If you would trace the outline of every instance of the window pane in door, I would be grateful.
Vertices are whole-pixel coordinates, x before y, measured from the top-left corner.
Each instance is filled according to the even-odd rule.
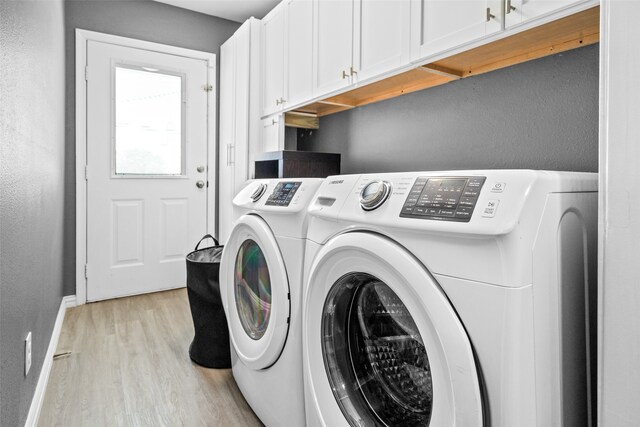
[[[183,76],[168,74],[152,68],[143,67],[115,66],[115,175],[180,175],[184,174],[183,102]]]

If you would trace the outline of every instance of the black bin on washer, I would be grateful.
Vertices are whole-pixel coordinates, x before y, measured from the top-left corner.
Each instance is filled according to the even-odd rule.
[[[223,307],[220,293],[219,274],[220,261],[223,249],[216,239],[207,233],[197,244],[194,251],[186,255],[187,281],[187,289],[189,302],[195,330],[195,336],[189,348],[189,354],[192,361],[202,366],[210,368],[231,368],[231,363],[228,326]],[[200,244],[207,238],[211,238],[215,242],[215,246],[199,249]]]

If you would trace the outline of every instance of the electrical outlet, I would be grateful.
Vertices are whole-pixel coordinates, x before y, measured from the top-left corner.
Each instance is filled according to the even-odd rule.
[[[29,332],[25,340],[25,376],[27,376],[29,372],[31,366],[32,352],[32,336],[31,332]]]

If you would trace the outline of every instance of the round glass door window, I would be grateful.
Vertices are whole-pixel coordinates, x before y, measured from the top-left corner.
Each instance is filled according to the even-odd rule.
[[[426,426],[430,422],[433,400],[433,386],[428,356],[421,336],[415,323],[408,310],[398,296],[384,283],[375,277],[365,273],[352,273],[343,277],[335,283],[326,299],[322,318],[323,340],[323,355],[326,371],[335,397],[343,413],[351,426]]]
[[[236,308],[243,328],[249,337],[257,341],[265,334],[270,318],[272,297],[269,270],[262,250],[255,241],[248,239],[240,247],[237,254],[235,266],[235,277],[234,281]]]

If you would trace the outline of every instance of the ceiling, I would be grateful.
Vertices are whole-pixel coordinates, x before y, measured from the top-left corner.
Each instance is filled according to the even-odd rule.
[[[202,13],[227,19],[238,22],[243,22],[248,18],[252,16],[259,19],[263,18],[280,0],[154,0],[156,1],[187,9]]]

